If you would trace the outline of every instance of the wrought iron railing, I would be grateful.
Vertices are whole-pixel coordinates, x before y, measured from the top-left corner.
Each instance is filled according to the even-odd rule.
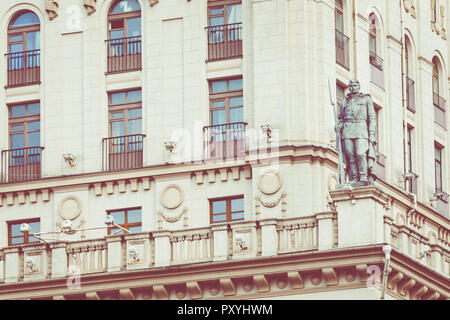
[[[369,59],[371,66],[371,82],[384,89],[384,74],[383,69],[384,71],[383,63],[384,63],[383,59],[372,52],[370,52],[369,55]]]
[[[348,37],[338,30],[336,28],[335,33],[335,37],[336,59],[336,63],[337,63],[348,70],[350,69],[349,41],[349,37]]]
[[[102,171],[112,171],[143,167],[143,140],[145,136],[144,134],[135,134],[133,135],[121,136],[105,138],[102,141]]]
[[[4,183],[20,182],[25,181],[36,180],[41,178],[41,159],[43,147],[29,147],[26,148],[3,150],[1,154],[2,155],[1,166],[2,166],[1,173],[1,182]]]
[[[5,54],[7,61],[7,87],[15,87],[36,84],[40,83],[40,49],[36,50],[33,50],[21,52],[9,53]]]
[[[234,123],[231,123],[220,125],[207,126],[203,128],[205,145],[205,159],[223,160],[231,159],[244,158],[245,154],[246,139],[245,138],[245,130],[247,123],[241,122]]]
[[[446,104],[446,100],[438,95],[437,93],[433,93],[434,114],[435,123],[436,123],[445,129],[446,128],[445,113]]]
[[[208,40],[208,61],[212,61],[229,59],[242,57],[242,23],[234,23],[232,24],[222,25],[206,27]]]
[[[416,110],[415,95],[415,81],[406,76],[406,95],[407,109],[413,112],[417,111]]]
[[[106,40],[107,50],[107,73],[115,73],[131,71],[138,70],[142,70],[141,45],[141,36],[136,36],[134,37],[129,37],[125,38],[113,39]]]

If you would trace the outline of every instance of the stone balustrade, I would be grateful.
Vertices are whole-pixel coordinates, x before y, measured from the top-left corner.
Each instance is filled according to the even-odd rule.
[[[320,242],[317,219],[313,216],[304,218],[275,219],[256,221],[242,221],[213,225],[209,227],[177,230],[173,231],[161,230],[120,235],[112,235],[99,239],[90,239],[71,242],[55,242],[12,246],[0,249],[0,283],[11,283],[32,280],[39,280],[97,273],[112,272],[140,269],[145,269],[206,262],[242,259],[261,256],[273,256],[283,253],[298,252],[308,250],[316,250]],[[327,239],[333,236],[327,235]]]

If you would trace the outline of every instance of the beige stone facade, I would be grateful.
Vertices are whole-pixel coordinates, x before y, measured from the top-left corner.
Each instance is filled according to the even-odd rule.
[[[0,194],[0,299],[379,299],[384,292],[386,299],[450,299],[450,210],[448,194],[450,187],[450,111],[450,43],[448,39],[450,0],[342,1],[342,36],[337,33],[335,0],[242,0],[242,49],[238,57],[211,60],[207,0],[138,0],[141,18],[140,68],[108,73],[109,12],[118,1],[108,0],[11,1],[0,1],[0,53],[11,53],[9,27],[15,14],[31,10],[40,20],[40,82],[10,87],[7,71],[0,78],[0,147],[2,151]],[[372,187],[336,190],[338,157],[335,147],[334,118],[329,96],[329,82],[334,99],[353,77],[361,82],[361,91],[371,94],[377,110],[378,128],[379,178]],[[211,160],[206,155],[210,122],[210,84],[212,80],[242,77],[243,120],[246,124],[245,153],[235,159]],[[140,88],[142,93],[142,164],[117,170],[105,168],[105,140],[111,137],[108,93]],[[40,101],[40,169],[38,178],[12,181],[10,107],[34,101]],[[141,232],[109,236],[104,221],[111,209],[141,208]],[[212,199],[243,196],[244,220],[212,224]],[[12,222],[40,221],[39,233],[45,242],[30,244],[9,244]],[[382,277],[386,259],[382,246],[392,245],[387,279]],[[440,185],[436,184],[436,147],[440,150]],[[10,58],[0,59],[0,70],[11,70]],[[74,232],[63,232],[65,220],[71,221]],[[434,64],[438,71],[437,90],[433,84]],[[376,49],[371,47],[370,34],[375,34]],[[167,142],[175,142],[171,152]]]

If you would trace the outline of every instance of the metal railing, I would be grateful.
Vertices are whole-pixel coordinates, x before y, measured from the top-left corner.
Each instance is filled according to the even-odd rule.
[[[208,40],[208,61],[212,61],[229,59],[242,57],[242,23],[234,23],[232,24],[222,25],[206,27]]]
[[[36,180],[41,178],[41,158],[43,147],[29,147],[26,148],[3,150],[1,154],[1,182],[4,183],[20,182],[25,181]]]
[[[129,37],[125,38],[113,39],[106,40],[107,52],[107,73],[114,73],[131,71],[138,70],[142,70],[141,45],[141,36],[136,36],[134,37]]]
[[[417,111],[416,110],[415,97],[415,81],[406,76],[406,95],[407,109],[413,112]]]
[[[5,54],[7,61],[7,87],[13,87],[29,85],[40,83],[40,49],[27,51],[22,52],[10,53]]]
[[[246,141],[245,136],[245,130],[247,123],[241,122],[234,123],[231,123],[220,125],[207,126],[203,128],[205,145],[205,160],[222,160],[244,158],[245,154]]]
[[[145,136],[144,134],[135,134],[133,135],[121,136],[105,138],[102,141],[102,171],[111,171],[135,168],[143,167],[143,140]]]
[[[335,37],[336,59],[336,63],[337,63],[348,70],[350,69],[350,65],[349,44],[349,37],[348,37],[338,30],[336,28],[335,33]]]
[[[433,104],[435,108],[434,109],[434,121],[443,128],[445,129],[446,127],[445,114],[446,100],[438,95],[437,93],[433,93]]]
[[[384,70],[383,64],[384,60],[375,54],[375,53],[371,52],[369,54],[369,59],[371,66],[371,82],[372,82],[381,88],[384,89],[384,74],[383,70]]]

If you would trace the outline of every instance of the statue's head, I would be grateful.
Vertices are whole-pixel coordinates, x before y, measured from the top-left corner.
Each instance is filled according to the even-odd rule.
[[[358,93],[360,89],[360,84],[358,80],[353,79],[349,81],[348,87],[351,94]]]

